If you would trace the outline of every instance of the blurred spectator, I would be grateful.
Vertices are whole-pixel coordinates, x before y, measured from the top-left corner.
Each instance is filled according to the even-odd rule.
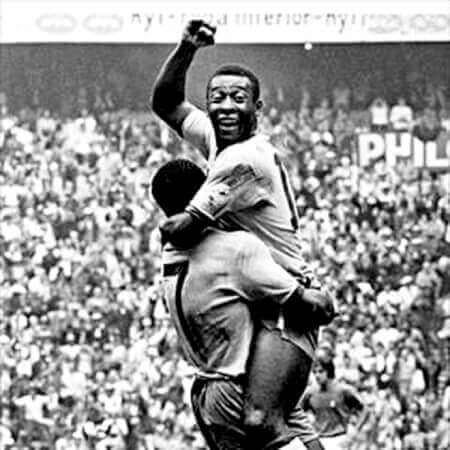
[[[413,122],[413,111],[411,107],[407,104],[405,98],[399,97],[396,104],[392,106],[389,119],[392,126],[394,130],[399,131],[410,130],[412,126]]]
[[[371,116],[371,131],[386,131],[388,127],[389,121],[389,108],[387,102],[383,98],[379,97],[374,99],[369,109]]]
[[[61,97],[61,107],[49,109],[41,104],[15,111],[9,110],[8,95],[0,101],[0,378],[3,393],[0,408],[0,443],[9,450],[26,448],[87,449],[206,449],[188,404],[192,370],[178,355],[178,344],[163,301],[159,273],[160,247],[158,225],[161,216],[147,190],[155,169],[172,157],[187,157],[206,167],[198,153],[147,112],[124,109],[121,94],[127,83],[121,73],[105,75],[105,85],[73,86]],[[321,280],[338,298],[340,314],[320,335],[320,353],[336,366],[336,378],[352,386],[372,412],[359,433],[350,419],[347,441],[351,450],[415,448],[425,442],[432,449],[448,448],[450,363],[449,359],[450,225],[449,185],[444,173],[423,173],[420,181],[414,168],[377,164],[372,168],[361,169],[354,158],[358,133],[373,130],[400,129],[412,121],[411,110],[400,99],[390,112],[385,100],[371,100],[368,80],[360,79],[350,88],[344,83],[335,83],[332,92],[319,91],[317,103],[310,87],[303,85],[298,110],[285,110],[289,99],[275,86],[275,100],[261,118],[262,129],[280,146],[294,186],[306,259]],[[446,90],[434,87],[422,92],[417,79],[412,85],[414,92],[398,93],[409,100],[418,119],[413,133],[423,140],[448,139],[442,131],[448,117]],[[42,103],[48,94],[38,91],[34,101]],[[62,72],[56,60],[51,69],[56,77]]]
[[[333,97],[333,109],[336,111],[341,109],[346,111],[350,108],[351,104],[351,97],[352,91],[346,83],[342,81],[338,81],[333,89],[332,93]]]
[[[440,123],[435,109],[428,107],[423,110],[423,112],[418,118],[413,128],[413,134],[417,137],[424,142],[435,141],[442,130],[441,124]]]

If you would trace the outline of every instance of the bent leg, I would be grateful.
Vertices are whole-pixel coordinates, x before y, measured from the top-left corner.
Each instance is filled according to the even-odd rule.
[[[279,331],[275,330],[270,331],[262,326],[255,336],[247,372],[248,376],[244,399],[244,422],[250,443],[257,448],[262,448],[269,443],[277,440],[282,436],[286,436],[287,441],[293,437],[286,423],[286,418],[297,404],[306,387],[312,363],[311,358],[298,347],[282,338]]]
[[[201,432],[210,450],[248,450],[245,441],[245,433],[240,423],[240,419],[242,410],[242,387],[233,382],[224,380],[218,381],[210,381],[200,378],[196,378],[192,386],[191,393],[191,402],[195,418]]]

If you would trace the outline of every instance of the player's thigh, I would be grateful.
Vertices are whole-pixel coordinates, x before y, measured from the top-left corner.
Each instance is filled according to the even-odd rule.
[[[207,380],[200,378],[196,378],[192,386],[191,395],[191,401],[194,415],[201,432],[207,443],[210,450],[246,450],[246,437],[240,419],[242,415],[242,389],[239,384],[231,381],[221,380]]]
[[[305,390],[311,367],[311,359],[303,350],[281,337],[279,332],[275,330],[270,331],[262,326],[255,335],[248,367],[248,379],[245,394],[244,408],[248,410],[254,408],[270,411],[278,410],[283,412],[283,415],[292,410]]]

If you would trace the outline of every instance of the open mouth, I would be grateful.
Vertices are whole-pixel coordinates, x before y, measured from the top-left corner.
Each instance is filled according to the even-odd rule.
[[[220,129],[226,131],[230,131],[237,130],[239,127],[239,123],[237,120],[227,119],[222,119],[224,120],[220,120],[218,123]]]

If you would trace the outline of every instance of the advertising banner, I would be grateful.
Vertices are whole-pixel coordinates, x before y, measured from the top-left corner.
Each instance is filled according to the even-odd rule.
[[[2,0],[0,11],[0,42],[5,43],[53,42],[117,43],[172,43],[178,41],[182,27],[190,18],[202,18],[219,26],[217,37],[217,43],[315,43],[449,41],[450,17],[447,1],[409,2],[406,8],[404,2],[308,2],[256,2],[244,1],[237,3],[223,1],[209,2],[165,2],[139,1],[119,2],[94,0],[87,2],[72,0],[63,1]]]
[[[415,167],[424,168],[441,171],[450,171],[450,142],[448,133],[443,133],[434,141],[423,142],[419,139],[408,132],[388,132],[384,133],[362,133],[358,135],[358,143],[357,147],[358,155],[358,162],[361,167],[366,167],[381,159],[385,161],[388,166],[395,166],[404,161],[412,162]]]

